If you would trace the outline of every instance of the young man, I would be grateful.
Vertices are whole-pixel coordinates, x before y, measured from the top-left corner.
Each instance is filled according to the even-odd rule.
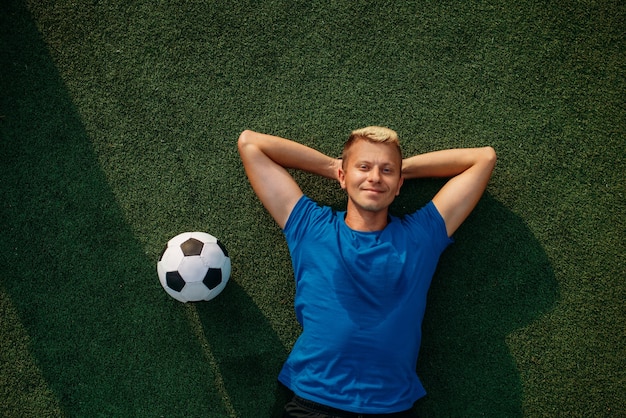
[[[369,127],[352,132],[346,144],[341,159],[332,158],[304,145],[279,137],[244,130],[239,138],[238,147],[250,183],[263,204],[284,232],[292,259],[296,285],[295,307],[297,318],[303,330],[279,375],[279,380],[295,393],[294,399],[285,406],[284,417],[320,416],[408,416],[415,401],[426,394],[415,372],[421,337],[421,327],[428,289],[440,255],[451,242],[451,236],[475,207],[487,185],[496,161],[493,148],[454,149],[421,154],[403,160],[397,135],[393,130],[380,127]],[[399,193],[404,180],[425,177],[451,177],[429,203],[415,213],[399,218],[389,215],[388,207]],[[339,212],[320,206],[305,196],[287,169],[296,169],[337,180],[348,195],[346,212]]]

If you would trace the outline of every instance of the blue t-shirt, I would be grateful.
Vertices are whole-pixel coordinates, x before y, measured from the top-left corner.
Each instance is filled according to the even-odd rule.
[[[279,380],[301,397],[336,408],[359,413],[390,413],[408,409],[426,393],[415,371],[421,340],[421,325],[425,309],[427,292],[441,254],[452,241],[447,235],[444,221],[432,202],[413,214],[400,218],[390,216],[390,221],[383,231],[361,232],[352,230],[345,223],[345,212],[337,212],[328,207],[322,207],[304,195],[293,210],[285,226],[284,231],[292,259],[296,283],[295,308],[297,318],[303,329],[279,375]]]

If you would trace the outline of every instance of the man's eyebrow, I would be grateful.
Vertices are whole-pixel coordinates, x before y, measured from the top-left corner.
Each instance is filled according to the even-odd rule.
[[[354,164],[364,164],[373,165],[371,164],[379,165],[384,167],[388,167],[395,168],[400,166],[396,163],[392,161],[381,162],[379,163],[375,163],[370,160],[364,159],[360,159],[362,160],[355,160]]]

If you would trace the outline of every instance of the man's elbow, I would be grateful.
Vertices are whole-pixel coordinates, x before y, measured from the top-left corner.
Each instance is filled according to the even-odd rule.
[[[237,142],[238,148],[240,154],[243,152],[246,147],[254,143],[254,138],[255,132],[250,130],[244,130],[240,135]]]
[[[490,166],[493,169],[495,166],[497,159],[497,157],[496,152],[494,148],[490,146],[489,146],[482,148],[482,157],[486,164]]]

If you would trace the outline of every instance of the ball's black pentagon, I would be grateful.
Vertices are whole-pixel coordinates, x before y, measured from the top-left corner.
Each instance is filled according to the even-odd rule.
[[[222,272],[220,268],[209,268],[202,282],[211,290],[218,286],[222,281]]]
[[[182,251],[185,256],[196,256],[200,255],[204,244],[200,241],[194,238],[190,238],[181,244],[180,247]]]
[[[225,256],[228,257],[228,252],[225,246],[221,241],[217,240],[217,244],[221,249]]]
[[[175,291],[180,292],[183,288],[185,286],[185,282],[181,275],[176,271],[172,272],[167,272],[166,275],[166,282],[169,288]]]

